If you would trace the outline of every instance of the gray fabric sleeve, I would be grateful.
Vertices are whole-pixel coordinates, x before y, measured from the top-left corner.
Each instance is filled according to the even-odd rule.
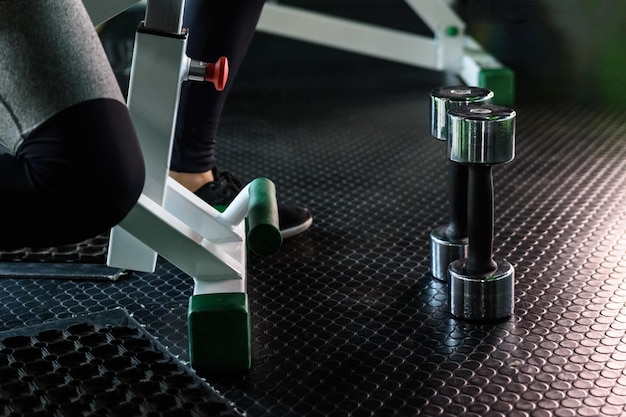
[[[0,0],[0,143],[14,154],[21,142],[36,128],[55,114],[75,104],[97,98],[109,98],[125,102],[94,27],[80,0]]]

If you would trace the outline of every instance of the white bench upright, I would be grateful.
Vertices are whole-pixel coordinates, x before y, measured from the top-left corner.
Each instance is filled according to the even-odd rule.
[[[182,81],[213,82],[218,90],[224,88],[228,72],[227,59],[223,58],[215,63],[204,63],[187,58],[187,30],[181,26],[185,0],[148,0],[145,19],[136,31],[127,105],[139,138],[146,166],[146,179],[143,192],[136,205],[122,222],[111,231],[107,262],[109,266],[133,271],[154,272],[159,254],[194,279],[194,290],[189,302],[188,323],[190,361],[196,370],[236,370],[249,368],[251,363],[249,309],[246,291],[246,262],[248,249],[264,255],[278,250],[282,242],[279,228],[274,184],[267,179],[258,178],[246,186],[223,213],[211,207],[168,175]],[[131,0],[83,0],[94,24],[98,24],[136,3]]]

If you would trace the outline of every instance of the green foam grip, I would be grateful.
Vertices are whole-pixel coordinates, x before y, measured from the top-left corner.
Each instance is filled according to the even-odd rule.
[[[266,178],[257,178],[251,182],[249,190],[248,220],[247,243],[249,249],[253,252],[259,255],[270,255],[279,250],[282,244],[282,238],[279,227],[278,209],[276,199],[276,191],[273,182]]]
[[[192,295],[189,300],[188,315],[188,327],[189,353],[191,365],[197,372],[230,371],[241,371],[250,369],[251,365],[250,317],[247,294],[243,293],[226,293],[222,294],[210,294]]]
[[[515,87],[514,76],[514,72],[508,68],[502,67],[497,68],[484,68],[479,71],[478,87],[486,88],[494,92],[493,104],[508,106],[512,106],[514,103]]]

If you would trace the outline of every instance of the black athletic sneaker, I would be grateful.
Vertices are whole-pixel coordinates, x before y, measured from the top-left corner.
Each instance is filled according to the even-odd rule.
[[[233,200],[243,187],[242,183],[228,172],[213,169],[214,181],[204,185],[194,193],[208,204],[222,211]],[[279,225],[282,237],[287,238],[297,235],[305,231],[311,226],[313,219],[309,210],[305,208],[289,206],[278,204]]]

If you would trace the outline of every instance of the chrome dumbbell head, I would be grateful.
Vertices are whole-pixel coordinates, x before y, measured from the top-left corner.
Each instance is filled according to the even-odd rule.
[[[430,94],[431,100],[430,112],[431,120],[431,135],[440,140],[447,140],[447,114],[450,109],[463,105],[474,103],[475,104],[480,103],[485,104],[490,103],[494,95],[492,91],[484,88],[463,86],[452,86],[448,87],[443,87],[432,90]]]
[[[448,113],[448,156],[450,160],[463,164],[472,164],[493,165],[507,163],[515,157],[515,124],[516,112],[508,107],[493,105],[475,105],[471,104],[453,108]]]
[[[448,225],[444,225],[438,227],[431,231],[430,238],[431,264],[431,273],[433,277],[444,282],[448,282],[449,267],[450,263],[456,260],[467,256],[468,240],[467,235],[456,239],[452,239],[447,235]]]
[[[491,321],[504,319],[509,317],[513,314],[514,302],[514,269],[511,264],[503,260],[497,260],[497,269],[491,273],[479,275],[468,274],[464,267],[464,259],[459,259],[450,264],[449,298],[450,313],[457,318],[470,321]]]

